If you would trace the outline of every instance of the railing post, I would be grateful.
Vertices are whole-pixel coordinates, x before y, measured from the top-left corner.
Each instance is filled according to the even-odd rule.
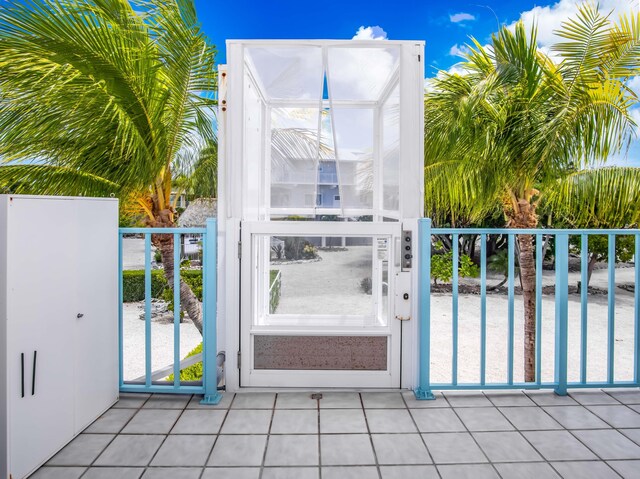
[[[152,384],[151,378],[152,372],[152,342],[151,337],[152,333],[151,314],[152,279],[151,276],[151,233],[144,233],[145,243],[145,251],[144,255],[145,267],[145,385],[148,389]]]
[[[430,282],[431,260],[431,219],[423,219],[418,221],[419,235],[419,283],[418,287],[419,293],[419,387],[413,391],[417,400],[433,400],[435,397],[430,388]]]
[[[640,388],[640,234],[636,233],[635,238],[634,265],[635,273],[634,302],[634,335],[635,339],[634,354],[634,381]]]
[[[118,331],[119,353],[119,388],[123,388],[124,380],[123,353],[124,349],[124,339],[123,318],[124,320],[123,303],[124,299],[123,294],[124,285],[123,284],[123,235],[119,231],[118,236],[118,278],[119,282],[118,287],[119,300],[118,307]]]
[[[567,368],[568,346],[568,233],[558,233],[556,237],[555,260],[555,272],[556,276],[555,295],[555,319],[556,323],[555,327],[556,331],[555,352],[555,377],[556,387],[554,390],[557,395],[563,396],[567,395]]]
[[[208,218],[206,224],[206,231],[203,242],[203,354],[202,358],[203,364],[203,384],[205,393],[201,404],[216,405],[221,401],[222,396],[217,390],[217,368],[216,364],[217,350],[217,222],[215,218]]]

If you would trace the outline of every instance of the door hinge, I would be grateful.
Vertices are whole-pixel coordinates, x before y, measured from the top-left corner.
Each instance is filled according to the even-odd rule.
[[[421,62],[421,56],[422,55],[418,54],[418,62]]]
[[[242,257],[242,243],[240,240],[238,243],[238,258],[241,259]]]
[[[240,369],[241,367],[241,353],[239,350],[237,353],[237,368]]]

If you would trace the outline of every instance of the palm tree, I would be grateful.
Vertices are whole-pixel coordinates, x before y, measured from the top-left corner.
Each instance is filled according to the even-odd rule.
[[[640,15],[623,17],[615,24],[591,5],[582,5],[576,17],[567,21],[557,33],[563,39],[552,48],[556,60],[538,48],[535,26],[528,32],[521,21],[512,29],[505,27],[492,36],[490,46],[483,46],[473,39],[464,63],[465,75],[439,73],[425,99],[425,212],[434,218],[463,216],[468,222],[481,219],[497,205],[501,206],[509,228],[535,228],[538,224],[538,204],[551,185],[575,172],[607,159],[609,155],[624,149],[634,134],[635,125],[629,111],[638,99],[626,84],[629,78],[640,73]],[[535,381],[535,261],[532,235],[519,235],[517,239],[524,305],[525,381]]]
[[[215,140],[212,124],[212,94],[216,87],[215,50],[200,29],[192,0],[168,0],[153,3],[142,0],[7,0],[0,7],[0,162],[0,185],[7,185],[16,193],[100,196],[112,194],[135,205],[144,212],[148,226],[170,227],[175,225],[175,206],[171,201],[172,171],[178,158],[186,151],[194,151]],[[173,285],[173,235],[154,235],[151,240],[161,252],[167,280]],[[202,331],[201,306],[188,286],[181,281],[181,301],[197,328]]]

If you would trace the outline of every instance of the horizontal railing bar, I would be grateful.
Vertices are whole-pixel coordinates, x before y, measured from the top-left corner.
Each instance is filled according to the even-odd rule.
[[[580,234],[597,235],[611,234],[618,235],[640,235],[640,229],[533,229],[499,228],[431,228],[432,235],[439,234],[462,234],[466,235],[471,234],[503,234],[516,235],[525,234],[529,235],[546,234],[554,235],[557,234],[582,235]]]
[[[544,383],[540,384],[534,383],[515,383],[511,384],[505,383],[491,383],[482,385],[473,383],[469,384],[464,384],[460,383],[456,385],[439,383],[431,384],[431,390],[480,390],[503,389],[509,389],[513,390],[524,389],[553,389],[558,385],[554,383]]]
[[[132,228],[126,227],[128,228],[119,228],[119,234],[172,234],[176,233],[180,234],[202,234],[206,233],[206,228],[198,227],[178,228],[180,227],[163,228],[159,228],[155,227],[151,228]]]
[[[637,388],[637,384],[631,381],[625,381],[623,382],[618,382],[610,383],[606,382],[588,383],[567,383],[567,387],[570,389],[599,388],[623,388],[621,387],[630,388]]]
[[[516,383],[512,384],[498,383],[481,385],[481,384],[460,384],[455,385],[449,384],[436,383],[431,385],[431,389],[435,391],[460,390],[526,390],[549,389],[553,389],[557,387],[557,383]],[[573,389],[600,388],[633,388],[638,386],[634,382],[624,381],[626,382],[606,383],[608,382],[586,383],[567,383],[567,389]]]
[[[120,392],[143,393],[157,393],[180,394],[204,394],[204,386],[186,386],[182,385],[179,389],[174,388],[173,383],[170,383],[166,386],[150,385],[152,386],[136,385],[125,384],[120,387]]]
[[[152,381],[152,385],[159,386],[171,386],[173,383],[163,380],[156,380]],[[202,380],[196,381],[185,381],[181,382],[186,386],[198,387],[202,384]],[[144,381],[132,380],[127,380],[124,384],[131,386],[140,386],[144,384]]]

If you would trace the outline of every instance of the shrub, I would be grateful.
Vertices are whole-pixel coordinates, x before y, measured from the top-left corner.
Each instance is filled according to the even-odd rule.
[[[128,302],[143,301],[145,298],[145,283],[144,279],[145,274],[144,270],[125,270],[123,273],[123,301]],[[172,288],[168,287],[163,270],[151,270],[151,297],[157,299],[164,299],[172,304],[173,295]],[[191,288],[198,299],[202,301],[202,270],[182,270],[181,277]]]
[[[145,299],[145,270],[125,270],[123,273],[123,302],[130,302],[141,301]],[[151,294],[152,298],[161,298],[167,284],[164,274],[162,270],[151,270]]]
[[[372,293],[372,278],[368,277],[366,277],[361,280],[360,285],[361,290],[366,294],[369,295],[373,294]]]
[[[310,243],[306,243],[303,249],[303,258],[308,259],[312,259],[316,257],[317,255],[317,249],[314,245]]]
[[[203,376],[203,365],[202,361],[200,361],[180,371],[180,381],[201,381]],[[202,341],[198,346],[188,353],[185,359],[200,353],[202,353]],[[174,378],[174,374],[170,374],[167,379],[168,381],[173,382]]]
[[[451,281],[453,274],[453,251],[449,251],[442,254],[433,255],[431,259],[431,275],[436,285],[438,280],[446,283]],[[459,256],[458,275],[460,278],[467,277],[476,277],[479,272],[478,266],[474,264],[469,256],[464,254]],[[443,248],[442,242],[439,242],[434,245],[438,250]]]
[[[282,244],[278,244],[278,245],[271,246],[271,248],[272,252],[276,255],[276,259],[283,259],[284,255],[284,248]]]
[[[202,301],[203,292],[202,281],[202,270],[181,270],[181,278],[191,289],[199,301]],[[168,310],[173,311],[173,291],[172,287],[167,287],[163,292],[162,297],[168,304]]]

